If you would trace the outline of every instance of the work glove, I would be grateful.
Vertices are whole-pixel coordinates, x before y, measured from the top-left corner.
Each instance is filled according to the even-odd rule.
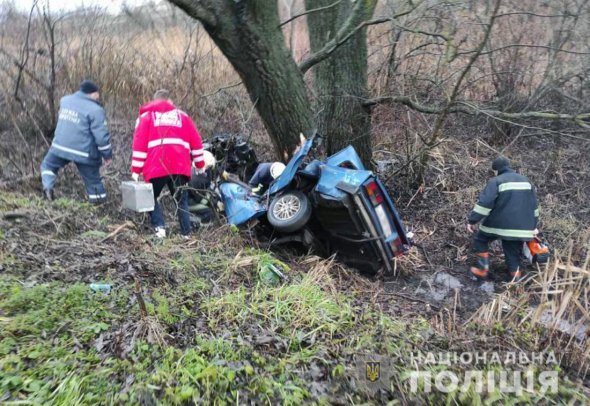
[[[138,182],[139,180],[139,174],[137,173],[132,173],[131,178],[132,176],[133,181]]]
[[[197,168],[196,167],[195,172],[197,175],[201,175],[205,173],[206,171],[205,167],[201,168]]]

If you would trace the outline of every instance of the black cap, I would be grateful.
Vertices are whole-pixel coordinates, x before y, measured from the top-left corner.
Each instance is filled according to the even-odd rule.
[[[507,158],[503,156],[499,156],[493,161],[492,165],[492,169],[499,172],[504,170],[508,168],[510,168],[510,162]]]
[[[83,93],[88,94],[90,94],[98,91],[99,90],[97,85],[91,80],[83,80],[80,85],[80,89]]]

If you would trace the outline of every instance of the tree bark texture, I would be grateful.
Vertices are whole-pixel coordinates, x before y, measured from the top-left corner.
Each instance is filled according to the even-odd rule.
[[[316,98],[315,108],[317,115],[318,131],[327,138],[327,152],[333,153],[351,144],[356,148],[364,163],[369,164],[371,157],[371,124],[370,109],[362,103],[368,97],[367,78],[367,55],[366,28],[362,28],[342,45],[335,49],[329,58],[325,59],[313,66],[313,81]],[[354,2],[350,0],[342,0],[338,6],[307,15],[310,38],[311,50],[315,53],[321,50],[325,44],[334,38],[345,24],[354,27],[371,18],[375,7],[376,1],[358,0]],[[307,9],[329,6],[334,0],[305,0]]]
[[[234,0],[168,0],[183,10],[190,16],[201,21],[210,36],[239,74],[275,146],[278,154],[282,159],[286,151],[289,157],[299,141],[299,133],[310,134],[313,129],[313,117],[302,75],[285,44],[284,37],[280,27],[277,1],[259,0],[238,1]]]

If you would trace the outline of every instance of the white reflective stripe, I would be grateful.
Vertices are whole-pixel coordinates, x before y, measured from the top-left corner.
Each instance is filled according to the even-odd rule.
[[[534,215],[535,217],[539,217],[540,212],[538,208],[536,210],[535,208]]]
[[[477,204],[476,204],[473,210],[475,212],[484,216],[488,216],[490,214],[491,210],[492,209],[486,208],[484,207]]]
[[[45,170],[41,172],[42,175],[53,176],[55,177],[57,175],[53,172],[48,170]]]
[[[106,145],[101,147],[98,147],[98,150],[102,151],[107,150],[111,148],[111,144]]]
[[[89,154],[85,152],[76,150],[59,145],[54,142],[53,144],[52,142],[52,147],[54,147],[57,149],[67,152],[77,155],[85,157],[89,157]]]
[[[133,158],[146,159],[148,154],[144,152],[137,151],[133,151],[132,156]]]
[[[503,237],[524,238],[533,238],[533,230],[527,230],[505,229],[487,227],[482,225],[478,228],[483,232],[496,235]]]
[[[105,192],[104,194],[92,195],[88,195],[89,199],[93,199],[106,198],[107,196]]]
[[[204,162],[204,157],[202,156],[198,157],[195,157],[193,160],[193,162]]]
[[[498,190],[500,192],[511,190],[530,190],[532,189],[532,185],[530,183],[526,182],[509,182],[499,185]]]
[[[191,154],[194,155],[202,155],[203,153],[203,149],[198,149],[196,150],[191,150]]]
[[[189,143],[179,138],[160,138],[162,139],[153,140],[148,143],[148,148],[152,148],[163,145],[167,145],[171,144],[182,145],[187,149],[190,150],[190,146]]]
[[[145,162],[140,161],[132,160],[132,166],[134,166],[140,168],[144,167],[145,163]]]

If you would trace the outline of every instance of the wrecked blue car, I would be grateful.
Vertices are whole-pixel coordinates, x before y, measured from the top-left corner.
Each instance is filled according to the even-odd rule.
[[[274,181],[263,195],[253,194],[247,184],[234,180],[223,182],[218,185],[228,223],[238,226],[256,223],[256,227],[267,228],[269,237],[269,245],[288,243],[300,243],[322,255],[327,256],[335,254],[339,260],[366,273],[374,274],[382,268],[387,275],[393,272],[393,259],[410,249],[410,241],[394,204],[380,180],[370,171],[365,169],[360,158],[352,146],[346,148],[322,161],[310,157],[321,142],[321,137],[314,135],[305,141],[289,162],[281,175]]]

